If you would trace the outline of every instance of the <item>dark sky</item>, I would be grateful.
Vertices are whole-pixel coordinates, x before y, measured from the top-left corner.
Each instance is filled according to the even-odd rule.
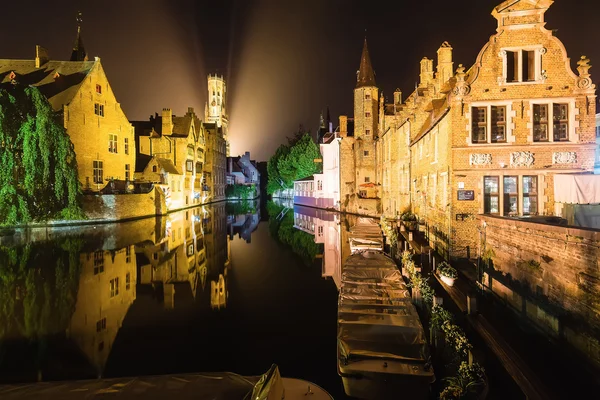
[[[489,13],[501,0],[381,0],[377,1],[325,0],[128,0],[112,1],[56,0],[52,2],[22,0],[11,2],[0,18],[0,58],[33,58],[36,43],[47,47],[53,59],[69,59],[76,30],[75,17],[78,10],[83,12],[83,35],[88,53],[101,58],[114,91],[130,120],[144,119],[165,107],[171,107],[176,114],[184,113],[190,105],[203,116],[207,74],[217,72],[228,79],[231,148],[233,156],[249,149],[254,159],[267,160],[275,149],[297,130],[300,123],[314,131],[318,127],[319,113],[329,105],[333,120],[341,113],[352,114],[353,92],[365,30],[378,85],[389,99],[397,86],[408,95],[418,79],[419,60],[425,56],[435,59],[437,49],[444,40],[453,45],[455,67],[460,63],[470,67],[481,48],[495,31],[496,21]],[[548,29],[558,29],[557,35],[565,44],[573,65],[583,53],[590,57],[593,66],[600,62],[600,30],[596,27],[600,17],[600,2],[596,0],[556,0],[546,15]],[[592,76],[598,85],[600,79],[591,68]]]

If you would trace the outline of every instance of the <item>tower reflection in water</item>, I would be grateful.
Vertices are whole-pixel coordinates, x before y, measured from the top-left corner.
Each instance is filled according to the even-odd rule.
[[[118,334],[137,297],[147,295],[167,311],[182,306],[207,301],[215,311],[227,307],[228,289],[228,271],[230,267],[230,241],[237,232],[247,243],[260,218],[255,204],[246,214],[228,216],[225,202],[174,213],[165,217],[94,227],[58,230],[31,230],[8,240],[0,237],[0,373],[0,382],[16,382],[53,379],[78,379],[102,376]]]

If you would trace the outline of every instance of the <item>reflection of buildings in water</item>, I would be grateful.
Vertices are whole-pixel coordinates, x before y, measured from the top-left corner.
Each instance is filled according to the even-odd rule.
[[[260,221],[260,212],[257,211],[256,213],[252,214],[251,213],[232,216],[228,216],[229,239],[232,240],[236,233],[240,238],[244,240],[248,243],[251,243],[251,235],[257,228]]]
[[[196,297],[198,288],[203,288],[206,283],[206,252],[202,221],[202,209],[198,208],[170,214],[165,224],[166,237],[162,242],[152,245],[138,246],[139,260],[139,281],[141,285],[150,285],[158,295],[161,291],[165,308],[173,308],[178,303],[191,301]]]
[[[224,308],[226,304],[227,292],[226,284],[227,270],[230,266],[230,249],[229,238],[227,232],[227,214],[224,202],[212,204],[204,215],[202,221],[204,232],[204,236],[206,251],[207,269],[206,273],[207,279],[211,281],[210,305],[215,309],[215,304],[219,304],[219,308]],[[222,290],[222,295],[215,296],[215,285],[219,291]]]
[[[342,253],[341,248],[342,244],[341,239],[341,230],[342,228],[339,214],[330,212],[324,210],[298,206],[294,206],[294,227],[315,236],[315,243],[323,243],[324,245],[322,276],[332,278],[339,289],[341,282],[341,267]]]
[[[106,251],[102,250],[80,254],[81,268],[80,283],[78,288],[76,306],[67,333],[70,338],[74,340],[93,366],[97,369],[98,375],[102,373],[114,341],[130,306],[136,298],[136,256],[133,244],[119,250],[113,251]]]
[[[226,286],[226,279],[224,275],[220,274],[217,281],[211,281],[211,307],[214,309],[218,309],[225,308],[226,306],[228,294]],[[225,270],[224,274],[227,275],[227,270]]]

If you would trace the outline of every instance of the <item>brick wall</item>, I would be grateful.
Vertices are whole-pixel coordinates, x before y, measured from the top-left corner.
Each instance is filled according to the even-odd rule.
[[[144,194],[95,195],[87,195],[83,196],[83,208],[88,219],[93,220],[113,221],[151,216],[163,213],[167,209],[164,205],[164,196],[160,188],[156,187],[150,193]]]
[[[600,347],[583,338],[600,330],[600,231],[534,223],[499,217],[484,216],[480,215],[477,222],[485,234],[486,247],[493,249],[494,254],[492,258],[494,271],[489,272],[498,276],[490,286],[493,291],[503,297],[516,308],[522,308],[527,317],[552,335],[572,341],[574,345],[583,343],[587,346],[597,347],[595,355],[589,354],[600,364]],[[547,307],[536,308],[534,298],[543,299]]]

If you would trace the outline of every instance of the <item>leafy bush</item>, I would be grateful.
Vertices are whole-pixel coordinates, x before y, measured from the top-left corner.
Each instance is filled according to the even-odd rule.
[[[438,265],[437,270],[441,276],[447,277],[449,278],[456,279],[458,275],[457,274],[457,270],[449,265],[446,261],[443,261]]]
[[[410,222],[411,221],[417,221],[417,219],[416,215],[410,212],[406,212],[402,214],[401,219],[404,221]]]
[[[225,192],[227,199],[236,199],[247,200],[253,198],[256,194],[255,185],[249,185],[236,184],[232,185],[227,185]]]
[[[470,365],[466,362],[462,362],[459,367],[458,372],[456,376],[443,379],[446,381],[447,385],[440,395],[440,399],[447,400],[451,400],[465,398],[468,394],[477,392],[485,383],[485,370],[477,362]]]

